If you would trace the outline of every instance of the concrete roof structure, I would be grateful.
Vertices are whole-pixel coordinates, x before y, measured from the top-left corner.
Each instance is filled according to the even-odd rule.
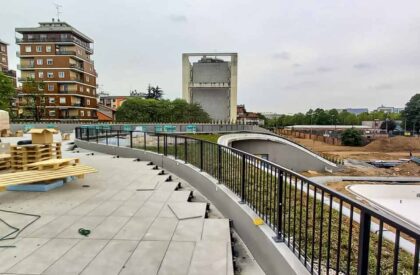
[[[0,192],[0,210],[16,211],[39,215],[42,217],[17,235],[16,239],[0,241],[0,246],[16,246],[9,248],[0,248],[0,274],[24,274],[170,274],[201,275],[212,274],[233,275],[233,269],[229,220],[213,214],[211,218],[206,218],[206,202],[188,202],[192,189],[188,183],[174,176],[173,181],[165,182],[169,174],[161,175],[145,162],[134,162],[133,159],[117,158],[96,152],[88,155],[86,151],[80,150],[80,153],[64,152],[64,156],[79,157],[83,163],[94,167],[100,172],[68,184],[61,188],[44,193],[22,192]],[[15,227],[22,228],[34,218],[0,211],[0,218]],[[11,229],[0,222],[0,238]],[[88,237],[78,234],[80,228],[92,230]],[[182,188],[178,190],[178,182],[182,182]]]

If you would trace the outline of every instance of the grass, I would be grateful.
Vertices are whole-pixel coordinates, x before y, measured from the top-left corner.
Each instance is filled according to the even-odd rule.
[[[320,264],[322,270],[326,271],[327,261],[329,257],[330,274],[334,274],[338,270],[344,274],[357,274],[357,267],[359,232],[359,224],[318,200],[308,195],[307,188],[298,178],[288,176],[284,180],[282,201],[283,210],[281,231],[284,235],[285,241],[295,253],[305,258],[308,267],[317,270]],[[278,206],[277,202],[278,184],[278,178],[276,174],[269,173],[275,168],[267,166],[263,170],[258,160],[246,160],[245,189],[241,193],[242,174],[241,176],[242,157],[234,152],[223,149],[219,151],[218,147],[210,143],[187,139],[187,151],[184,138],[178,138],[176,147],[174,138],[168,138],[167,153],[198,167],[202,166],[202,170],[217,178],[240,197],[243,195],[246,202],[257,214],[261,216],[270,227],[276,230],[278,222]],[[380,274],[392,274],[394,255],[394,243],[382,239]],[[398,254],[398,274],[412,274],[414,258],[411,254],[399,249]],[[369,257],[369,274],[375,274],[377,261],[379,240],[377,234],[371,233]],[[190,135],[204,141],[214,142],[220,135],[201,135]],[[340,202],[335,198],[330,198],[325,192],[323,201],[331,201]],[[147,150],[158,152],[158,146],[147,146]],[[158,153],[163,153],[163,140],[162,138]],[[343,207],[350,209],[350,205],[343,203]],[[201,156],[201,146],[203,146],[203,156]],[[383,225],[389,230],[394,230],[388,226]],[[354,213],[360,212],[358,209],[354,209]],[[317,198],[322,197],[319,192]],[[313,191],[313,187],[309,188]]]

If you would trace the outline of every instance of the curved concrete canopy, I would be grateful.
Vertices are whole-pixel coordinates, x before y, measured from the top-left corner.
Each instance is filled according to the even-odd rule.
[[[286,139],[277,136],[254,133],[238,133],[236,134],[230,134],[219,137],[218,144],[233,147],[249,153],[258,155],[265,154],[268,156],[268,160],[272,162],[292,170],[297,171],[336,169],[338,168],[336,164],[325,159],[303,147]]]

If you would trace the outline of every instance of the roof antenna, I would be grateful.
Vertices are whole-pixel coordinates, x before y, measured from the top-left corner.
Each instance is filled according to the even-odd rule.
[[[54,4],[56,9],[57,17],[57,22],[60,22],[60,15],[62,12],[61,13],[60,8],[62,8],[62,5],[55,3]]]

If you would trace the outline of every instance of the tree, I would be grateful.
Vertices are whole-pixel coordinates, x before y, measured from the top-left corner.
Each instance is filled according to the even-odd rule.
[[[385,130],[387,130],[389,132],[395,130],[395,129],[397,126],[396,122],[393,120],[386,119],[386,120],[381,123],[380,128],[380,129]]]
[[[23,116],[32,119],[37,122],[41,120],[45,113],[45,106],[46,98],[44,92],[44,83],[36,81],[32,78],[28,78],[22,85],[22,91],[24,95],[24,101],[22,101],[23,107],[22,105],[23,111]]]
[[[348,146],[361,146],[363,142],[362,141],[362,132],[358,130],[353,128],[349,128],[342,132],[341,139],[343,145]]]
[[[407,129],[416,132],[418,132],[420,128],[420,94],[415,94],[407,103],[405,108],[403,112],[402,111],[402,116],[406,122]]]
[[[3,110],[8,111],[10,114],[11,108],[11,104],[16,95],[16,91],[12,81],[9,77],[0,72],[0,109]]]
[[[162,99],[164,93],[162,89],[158,86],[154,87],[150,85],[149,85],[147,89],[147,92],[143,94],[143,97],[147,99],[154,99],[158,100]]]
[[[116,113],[116,117],[117,121],[126,122],[176,122],[180,123],[197,122],[210,122],[210,117],[202,108],[199,104],[191,104],[186,102],[185,100],[177,99],[173,101],[167,100],[162,100],[139,98],[130,98],[125,101]]]

